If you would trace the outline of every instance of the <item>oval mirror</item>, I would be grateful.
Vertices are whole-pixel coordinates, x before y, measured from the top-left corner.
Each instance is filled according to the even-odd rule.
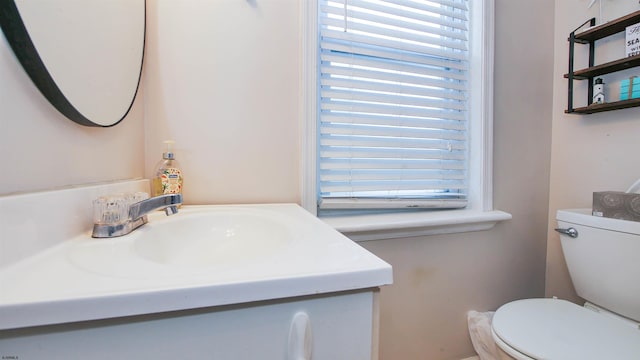
[[[40,91],[56,109],[70,119],[82,125],[108,127],[119,123],[128,113],[136,96],[140,80],[144,53],[146,10],[145,0],[0,0],[0,25],[17,58]]]

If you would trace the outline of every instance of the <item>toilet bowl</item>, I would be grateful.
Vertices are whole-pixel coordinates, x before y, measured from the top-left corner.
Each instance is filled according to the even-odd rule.
[[[583,306],[559,299],[527,299],[514,301],[501,306],[494,315],[492,323],[492,335],[504,359],[546,359],[550,360],[640,359],[640,276],[640,223],[592,216],[589,209],[558,211],[557,217],[564,255],[577,293],[588,302]]]
[[[492,335],[499,348],[508,355],[503,359],[581,359],[640,359],[640,324],[617,318],[561,299],[526,299],[516,301],[503,305],[494,315],[492,325]]]

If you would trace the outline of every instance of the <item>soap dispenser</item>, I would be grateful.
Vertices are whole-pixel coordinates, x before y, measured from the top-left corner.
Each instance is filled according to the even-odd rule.
[[[153,196],[158,196],[166,194],[182,194],[183,176],[180,166],[176,160],[172,148],[175,142],[171,140],[168,140],[163,142],[166,146],[166,150],[162,155],[162,160],[157,165],[154,173],[154,177],[152,183],[152,190]]]

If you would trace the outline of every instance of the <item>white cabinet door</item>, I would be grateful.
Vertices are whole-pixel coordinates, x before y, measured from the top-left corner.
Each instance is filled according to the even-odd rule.
[[[0,358],[35,359],[94,359],[98,360],[133,359],[228,359],[236,360],[277,359],[290,360],[289,349],[298,346],[294,337],[294,345],[290,344],[290,332],[292,321],[297,313],[307,314],[310,324],[310,337],[307,341],[313,360],[367,360],[372,358],[373,333],[374,291],[349,293],[299,298],[141,316],[4,331],[0,332]]]

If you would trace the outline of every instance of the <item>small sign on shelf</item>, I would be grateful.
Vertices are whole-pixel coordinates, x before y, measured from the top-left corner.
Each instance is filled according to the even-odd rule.
[[[637,56],[635,55],[640,55],[640,23],[632,25],[626,27],[626,57]]]

